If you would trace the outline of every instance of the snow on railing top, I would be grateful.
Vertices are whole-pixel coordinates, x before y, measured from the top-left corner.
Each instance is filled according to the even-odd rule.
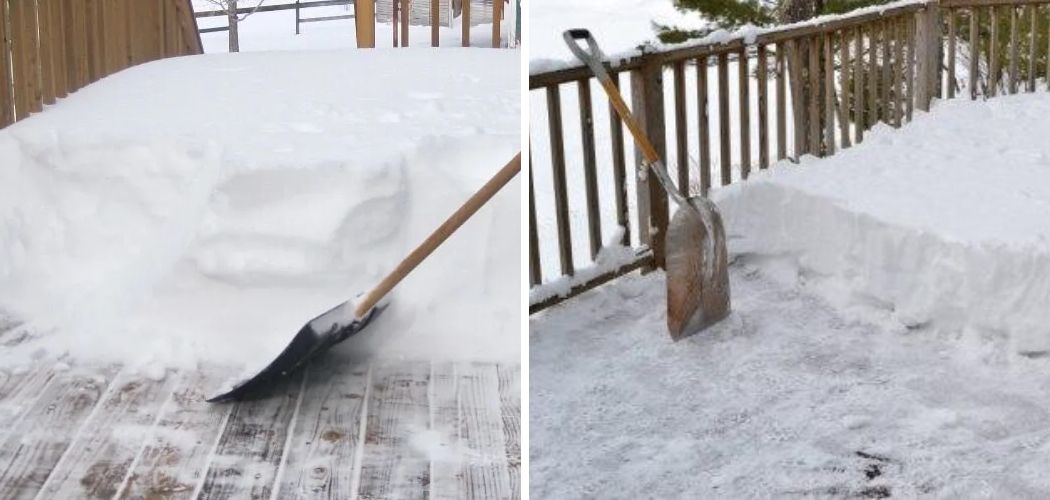
[[[935,2],[928,0],[899,0],[899,1],[857,9],[845,14],[833,14],[821,16],[800,22],[770,27],[759,27],[749,24],[732,31],[724,30],[717,30],[703,37],[680,43],[664,43],[657,40],[647,40],[633,49],[606,54],[606,59],[614,69],[644,55],[670,53],[693,48],[728,44],[741,41],[744,45],[753,45],[762,37],[768,37],[772,35],[789,35],[795,31],[806,28],[819,27],[834,23],[896,13]],[[583,67],[582,62],[566,57],[565,59],[535,58],[530,60],[529,69],[530,76],[563,70]]]

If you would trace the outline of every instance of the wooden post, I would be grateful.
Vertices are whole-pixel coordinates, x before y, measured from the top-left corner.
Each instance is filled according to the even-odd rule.
[[[375,0],[355,0],[355,23],[357,44],[358,48],[375,48]]]
[[[980,55],[980,43],[978,27],[980,8],[976,6],[970,8],[969,28],[970,38],[970,53],[968,82],[971,99],[976,100],[978,93],[978,66]]]
[[[462,8],[461,20],[462,22],[461,31],[462,47],[470,47],[470,20],[471,0],[462,0]]]
[[[927,112],[936,93],[939,74],[940,22],[940,10],[938,1],[934,0],[926,4],[925,9],[916,13],[915,48],[916,65],[915,90],[916,108]]]
[[[652,249],[654,258],[653,265],[657,268],[663,268],[665,264],[664,237],[668,223],[667,197],[659,183],[655,181],[652,173],[644,170],[645,161],[639,148],[635,148],[635,164],[639,173],[636,185],[640,242]],[[648,62],[640,68],[631,72],[632,107],[641,127],[661,159],[666,158],[666,146],[664,125],[663,78],[662,66],[658,63]]]
[[[391,14],[392,36],[392,47],[397,48],[399,45],[399,12],[400,0],[391,0]]]
[[[530,143],[529,168],[529,200],[530,206],[529,231],[529,241],[530,247],[529,251],[530,265],[530,287],[541,284],[542,280],[542,267],[539,249],[538,229],[536,221],[535,197],[534,192],[532,172],[532,165],[531,142]]]
[[[8,14],[6,6],[7,2],[0,1],[0,128],[5,127],[15,121],[14,112],[14,97],[12,93],[11,68],[11,62],[9,58],[11,46],[10,41],[10,37],[7,32]]]
[[[410,0],[400,0],[401,28],[401,47],[407,47],[410,45],[409,38],[410,16],[411,6]]]
[[[440,4],[439,0],[431,0],[430,5],[431,36],[431,41],[432,47],[438,47],[440,43],[439,40],[440,8]]]
[[[295,33],[297,35],[301,34],[300,31],[300,21],[301,17],[300,6],[300,0],[296,0],[295,5],[295,26],[296,24]]]
[[[493,0],[492,19],[493,24],[492,27],[492,48],[500,48],[502,36],[501,27],[503,0]]]

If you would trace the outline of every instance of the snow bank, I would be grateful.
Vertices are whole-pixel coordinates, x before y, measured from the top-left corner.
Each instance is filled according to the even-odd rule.
[[[30,338],[0,333],[0,364],[19,364],[43,355],[153,366],[192,366],[197,363],[258,364],[270,360],[307,320],[371,287],[520,149],[519,53],[462,49],[406,51],[351,51],[226,54],[171,59],[139,66],[87,87],[49,109],[0,132],[0,313],[24,322]],[[520,182],[516,179],[395,290],[391,309],[361,336],[341,348],[376,356],[460,360],[518,360],[520,348]]]
[[[732,251],[766,257],[765,270],[810,287],[846,311],[902,329],[924,328],[1003,348],[1003,352],[1034,353],[1050,349],[1050,225],[1050,143],[1044,141],[1050,115],[1050,100],[1039,94],[999,98],[981,103],[962,100],[940,103],[932,114],[916,116],[916,121],[898,132],[879,127],[862,144],[825,160],[804,159],[798,167],[785,162],[745,183],[718,191],[717,199],[725,214]]]

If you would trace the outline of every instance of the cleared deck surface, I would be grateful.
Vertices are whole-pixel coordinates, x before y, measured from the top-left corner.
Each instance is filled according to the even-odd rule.
[[[153,380],[118,366],[67,367],[44,362],[26,371],[0,367],[0,500],[44,498],[211,499],[331,498],[392,499],[453,498],[520,499],[519,367],[472,363],[387,362],[358,365],[331,358],[319,361],[265,400],[232,404],[210,404],[203,401],[205,395],[218,389],[232,374],[228,369],[204,368],[197,371],[171,371],[161,380]]]

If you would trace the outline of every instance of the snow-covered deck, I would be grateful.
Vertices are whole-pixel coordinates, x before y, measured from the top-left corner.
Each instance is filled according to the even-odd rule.
[[[234,404],[208,404],[202,399],[221,385],[231,372],[215,367],[170,372],[160,381],[117,366],[72,366],[38,363],[28,370],[0,369],[0,498],[165,498],[355,498],[464,498],[503,499],[520,497],[519,366],[481,363],[369,362],[329,356],[263,400]],[[0,342],[18,341],[0,336]]]

